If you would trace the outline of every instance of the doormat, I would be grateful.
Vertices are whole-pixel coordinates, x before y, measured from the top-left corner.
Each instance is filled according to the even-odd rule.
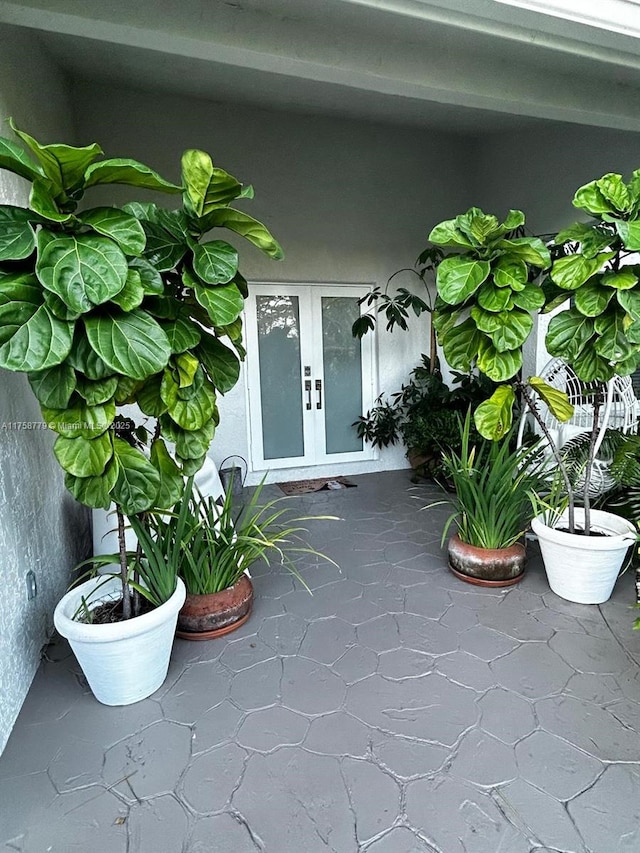
[[[357,487],[357,485],[344,477],[337,477],[329,479],[325,478],[278,483],[279,488],[287,495],[297,495],[314,492],[322,490],[337,490],[347,488]]]

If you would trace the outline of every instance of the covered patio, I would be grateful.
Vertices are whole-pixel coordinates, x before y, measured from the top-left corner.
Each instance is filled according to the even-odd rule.
[[[421,509],[442,496],[435,485],[412,485],[407,470],[354,476],[357,487],[294,498],[308,512],[339,515],[340,521],[315,522],[310,528],[312,545],[328,554],[340,567],[303,560],[299,569],[313,591],[312,597],[289,574],[265,567],[253,573],[257,599],[251,619],[235,633],[207,643],[176,640],[168,680],[159,692],[133,707],[107,708],[93,699],[68,648],[58,640],[44,650],[42,664],[0,761],[0,840],[4,850],[25,853],[88,851],[95,853],[313,852],[317,851],[390,853],[621,853],[640,849],[640,675],[640,633],[632,631],[634,593],[631,572],[620,579],[611,600],[602,606],[572,605],[551,593],[533,542],[525,580],[508,590],[480,589],[457,580],[448,570],[439,540],[447,508]]]

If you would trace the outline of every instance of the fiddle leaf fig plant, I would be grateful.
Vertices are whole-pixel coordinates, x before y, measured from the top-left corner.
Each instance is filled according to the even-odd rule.
[[[539,237],[520,236],[526,218],[521,211],[511,210],[503,222],[475,207],[453,219],[442,222],[430,232],[429,241],[452,251],[438,264],[436,278],[438,297],[433,321],[447,362],[452,368],[466,372],[477,370],[499,384],[491,397],[476,408],[474,418],[477,430],[486,438],[496,440],[503,438],[512,427],[518,377],[523,361],[522,349],[534,326],[534,315],[545,305],[545,294],[538,280],[541,272],[551,266],[550,251]],[[566,420],[573,413],[565,394],[563,400],[538,376],[531,386],[539,393],[546,388],[548,405],[561,420]]]
[[[224,228],[244,237],[272,259],[282,258],[282,249],[262,223],[229,206],[232,202],[253,197],[253,190],[213,164],[210,155],[198,150],[187,150],[182,157],[182,186],[174,185],[143,164],[131,159],[103,159],[100,146],[44,145],[10,123],[24,147],[0,137],[0,166],[32,182],[28,208],[0,205],[0,368],[26,373],[48,426],[58,434],[53,453],[65,472],[65,484],[77,500],[94,509],[116,503],[121,540],[121,570],[126,593],[127,575],[123,516],[170,508],[180,499],[185,478],[200,469],[219,419],[216,399],[235,385],[244,354],[241,317],[248,286],[238,268],[238,251],[222,238],[208,239],[209,232]],[[94,185],[117,184],[182,196],[182,206],[168,210],[151,203],[132,202],[121,207],[85,205],[85,196]],[[151,433],[118,410],[133,403],[156,424]],[[129,596],[124,594],[125,619]]]
[[[540,271],[551,265],[550,251],[538,237],[510,237],[510,232],[524,225],[525,217],[521,211],[512,210],[503,222],[477,208],[472,208],[465,213],[437,225],[429,235],[429,241],[444,248],[452,248],[458,251],[445,257],[438,266],[436,281],[439,298],[435,323],[447,362],[454,369],[468,372],[473,365],[495,382],[503,382],[513,378],[522,367],[522,347],[533,327],[531,312],[540,309],[544,303],[544,293],[534,282]]]

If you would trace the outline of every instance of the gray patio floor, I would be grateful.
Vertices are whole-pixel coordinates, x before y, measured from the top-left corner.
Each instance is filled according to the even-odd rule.
[[[176,640],[168,681],[152,698],[127,708],[106,708],[92,699],[65,644],[51,645],[0,763],[0,841],[6,851],[77,853],[325,853],[434,853],[639,853],[640,841],[640,632],[633,632],[633,587],[630,573],[619,581],[612,601],[600,607],[573,605],[551,594],[534,546],[525,581],[509,590],[482,590],[459,581],[448,572],[438,543],[445,510],[418,511],[438,494],[432,486],[411,487],[407,471],[354,477],[359,488],[296,498],[307,511],[340,515],[343,521],[314,523],[312,541],[342,566],[300,564],[313,596],[282,571],[255,572],[257,600],[250,622],[227,638],[201,643]]]

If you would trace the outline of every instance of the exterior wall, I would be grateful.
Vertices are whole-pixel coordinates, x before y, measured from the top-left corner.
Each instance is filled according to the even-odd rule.
[[[619,172],[628,180],[633,170],[640,168],[640,134],[564,124],[557,124],[526,131],[503,133],[481,137],[477,149],[474,203],[497,215],[506,214],[509,208],[521,209],[526,213],[528,233],[552,235],[575,221],[588,218],[586,214],[575,209],[571,202],[576,189],[608,172]],[[525,357],[525,371],[529,376],[539,370],[550,359],[543,342],[550,319],[548,315],[540,318],[536,332],[530,339]]]
[[[250,281],[384,284],[395,270],[411,265],[424,246],[432,224],[470,204],[468,171],[471,167],[465,139],[440,133],[339,119],[231,106],[201,100],[123,90],[94,83],[76,86],[74,94],[82,143],[97,139],[110,156],[134,156],[158,169],[165,176],[178,180],[179,159],[184,148],[199,147],[210,152],[215,162],[255,187],[256,197],[245,209],[268,224],[284,247],[286,259],[278,263],[263,257],[258,251],[240,239],[241,269]],[[397,391],[428,345],[428,321],[411,323],[411,333],[378,331],[378,391]],[[249,458],[245,378],[221,402],[221,422],[210,454],[218,464],[229,453]],[[403,448],[390,448],[372,462],[273,472],[272,480],[407,467]]]
[[[16,422],[41,422],[40,410],[23,376],[0,370],[0,576],[2,580],[2,596],[0,602],[0,753],[5,744],[40,661],[40,651],[53,630],[52,616],[54,605],[68,586],[71,567],[84,555],[88,529],[86,513],[65,491],[60,470],[51,452],[53,436],[46,431],[10,429],[6,426]],[[64,81],[28,35],[2,27],[0,31],[0,118],[3,124],[1,135],[11,135],[3,121],[12,115],[19,126],[48,141],[69,140],[71,127],[70,113]],[[26,181],[0,170],[0,203],[22,205],[28,198]],[[36,572],[38,593],[34,600],[28,602],[25,575],[31,569]]]

